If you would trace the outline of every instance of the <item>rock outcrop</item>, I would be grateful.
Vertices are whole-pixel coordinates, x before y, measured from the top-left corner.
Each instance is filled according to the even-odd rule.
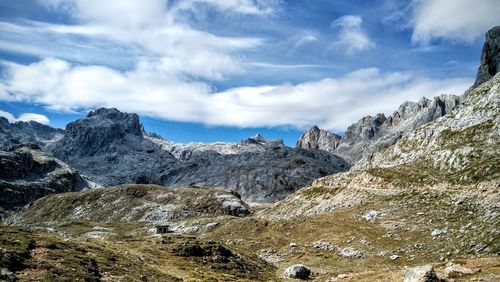
[[[286,147],[281,140],[269,141],[258,135],[244,140],[239,143],[199,143],[177,144],[164,140],[157,135],[145,133],[136,114],[123,113],[115,109],[106,109],[102,108],[90,113],[84,118],[68,124],[63,137],[46,148],[54,155],[78,169],[83,174],[102,186],[109,186],[130,183],[157,184],[172,187],[202,187],[219,188],[238,191],[245,200],[272,202],[283,198],[301,187],[309,185],[314,179],[336,172],[348,170],[351,166],[340,158],[323,151],[312,151]]]
[[[312,128],[306,131],[302,134],[297,142],[296,147],[304,149],[318,149],[327,151],[332,153],[338,146],[341,139],[341,136],[326,130],[321,129],[314,125]]]
[[[49,126],[33,121],[24,122],[20,121],[11,123],[4,117],[0,117],[0,148],[5,148],[16,145],[27,143],[34,143],[42,147],[62,137],[64,130],[53,128]]]
[[[7,210],[14,210],[48,194],[74,191],[78,191],[91,185],[82,178],[73,168],[59,160],[52,157],[42,152],[36,144],[22,145],[15,146],[6,150],[0,150],[0,209]]]
[[[494,77],[496,73],[498,73],[500,69],[500,25],[492,28],[486,33],[485,38],[485,43],[484,43],[481,55],[480,64],[476,78],[473,88],[474,88]]]
[[[251,214],[251,208],[234,194],[222,190],[189,188],[177,189],[167,189],[161,186],[151,185],[124,185],[103,189],[94,189],[78,193],[65,193],[42,198],[20,212],[8,218],[7,223],[18,225],[27,224],[39,224],[45,222],[56,222],[61,223],[76,220],[83,220],[95,222],[147,222],[160,223],[177,221],[195,217],[226,215],[241,217]]]

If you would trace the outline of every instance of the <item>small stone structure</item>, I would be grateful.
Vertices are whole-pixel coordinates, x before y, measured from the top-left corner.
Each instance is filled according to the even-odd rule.
[[[156,229],[156,233],[159,234],[171,233],[172,231],[170,230],[168,225],[159,225],[155,226]]]

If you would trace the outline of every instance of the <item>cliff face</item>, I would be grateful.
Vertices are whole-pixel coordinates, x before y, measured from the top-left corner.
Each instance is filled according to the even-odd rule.
[[[481,55],[480,64],[476,78],[473,88],[474,88],[494,77],[496,73],[500,70],[500,26],[496,26],[491,29],[486,33],[485,38],[485,43],[484,43]]]

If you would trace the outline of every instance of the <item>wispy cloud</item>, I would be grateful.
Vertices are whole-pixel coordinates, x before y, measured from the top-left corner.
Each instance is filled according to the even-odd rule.
[[[358,52],[370,49],[375,48],[375,44],[366,34],[361,27],[362,23],[362,19],[360,16],[350,15],[346,15],[334,21],[331,25],[332,28],[336,28],[340,30],[337,40],[330,44],[329,49],[339,49],[344,51],[347,55],[351,55]]]

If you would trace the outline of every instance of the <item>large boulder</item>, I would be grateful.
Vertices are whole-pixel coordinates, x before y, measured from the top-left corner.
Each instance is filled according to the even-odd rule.
[[[301,279],[305,280],[310,278],[311,272],[311,270],[304,265],[300,264],[296,264],[289,267],[285,269],[284,274],[285,277],[290,278]]]
[[[406,269],[403,282],[437,282],[441,281],[437,276],[432,266],[433,265],[425,265],[423,266],[419,266]]]

